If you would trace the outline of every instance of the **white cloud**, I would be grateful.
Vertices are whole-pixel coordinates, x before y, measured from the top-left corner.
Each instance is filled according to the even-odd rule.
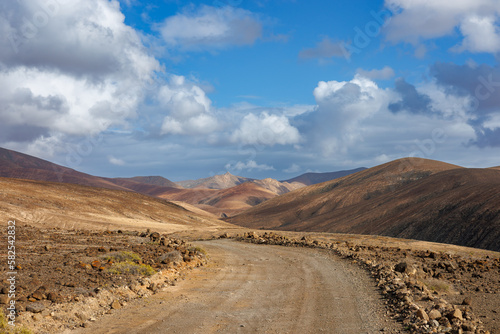
[[[271,166],[264,164],[259,164],[253,160],[248,160],[246,163],[241,161],[239,161],[233,164],[229,163],[225,165],[225,169],[228,170],[232,170],[241,171],[243,170],[250,171],[254,170],[261,171],[275,170],[275,168]]]
[[[37,128],[41,134],[36,138],[30,137],[30,148],[45,147],[49,141],[53,146],[51,150],[63,149],[68,136],[87,136],[102,132],[112,126],[127,126],[129,120],[136,117],[138,105],[143,101],[145,87],[156,71],[161,70],[159,62],[146,51],[139,36],[134,29],[126,25],[117,1],[93,0],[67,2],[34,0],[19,2],[1,2],[0,7],[0,34],[9,37],[0,41],[0,65],[3,69],[0,73],[0,129],[20,126]],[[30,20],[40,19],[35,26]]]
[[[200,87],[189,81],[183,76],[172,76],[170,82],[159,89],[158,97],[159,106],[169,114],[164,118],[161,130],[161,134],[177,134],[190,135],[209,134],[215,131],[218,127],[217,121],[211,110],[211,101]]]
[[[395,73],[393,69],[388,66],[383,67],[385,68],[380,69],[366,70],[359,68],[358,68],[356,72],[360,75],[364,77],[372,80],[387,79],[394,77]]]
[[[240,143],[246,145],[265,145],[272,146],[278,144],[283,145],[299,143],[301,138],[298,130],[291,125],[287,117],[283,115],[279,116],[263,112],[258,116],[251,114],[247,114],[242,120],[239,128],[232,133],[231,138],[232,142]]]
[[[420,1],[406,0],[386,0],[385,4],[394,14],[386,28],[387,39],[393,42],[407,42],[416,46],[424,40],[453,35],[456,28],[460,28],[463,38],[462,43],[454,48],[455,51],[486,52],[496,53],[500,51],[500,33],[498,23],[500,16],[500,8],[498,0],[458,0],[454,1],[444,0],[424,0]]]
[[[500,28],[495,22],[500,18],[491,16],[487,17],[482,17],[474,15],[465,19],[460,26],[460,30],[464,37],[464,39],[461,45],[454,48],[455,51],[462,52],[466,50],[477,53],[481,52],[492,53],[500,52]]]
[[[160,31],[165,42],[170,45],[179,47],[188,50],[200,50],[216,48],[222,48],[234,45],[251,45],[262,36],[262,25],[258,17],[251,12],[240,8],[236,8],[228,6],[219,8],[204,5],[193,11],[187,11],[167,18],[160,27]]]
[[[111,164],[119,166],[124,166],[126,164],[124,160],[116,158],[113,156],[108,156],[108,160]]]

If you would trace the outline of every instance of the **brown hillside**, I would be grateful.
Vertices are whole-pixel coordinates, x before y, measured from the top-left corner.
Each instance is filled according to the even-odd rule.
[[[232,223],[253,228],[260,227],[288,230],[375,234],[455,244],[494,250],[500,250],[500,196],[497,191],[500,187],[500,171],[492,169],[467,169],[434,161],[418,159],[403,159],[369,169],[341,179],[304,188],[268,201],[239,215],[229,219]]]
[[[31,156],[14,151],[0,148],[0,177],[16,178],[21,179],[68,183],[107,188],[110,189],[125,190],[127,189],[102,178],[83,173]]]
[[[225,189],[230,188],[249,181],[254,180],[252,179],[233,175],[227,171],[225,174],[220,175],[216,175],[211,177],[194,180],[189,180],[176,182],[179,186],[186,188],[194,188],[217,189]]]
[[[4,178],[0,178],[0,220],[5,221],[12,219],[21,222],[44,227],[104,229],[128,228],[134,230],[145,230],[149,228],[165,232],[174,232],[188,230],[216,230],[233,226],[219,220],[196,214],[167,201],[127,191],[121,191],[70,184],[44,182]]]
[[[159,195],[159,197],[175,201],[180,201],[188,203],[219,216],[223,213],[229,215],[243,211],[278,195],[277,194],[258,185],[252,182],[248,182],[226,189],[217,190],[213,189],[171,189],[164,193]]]

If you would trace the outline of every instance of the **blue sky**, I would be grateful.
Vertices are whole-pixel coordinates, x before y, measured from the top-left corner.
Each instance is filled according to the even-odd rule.
[[[180,1],[99,0],[4,1],[0,6],[0,92],[0,146],[31,154],[88,173],[105,176],[161,175],[173,180],[193,179],[227,172],[249,177],[286,179],[308,171],[331,171],[365,166],[369,167],[402,157],[415,156],[444,161],[470,167],[499,166],[500,126],[500,4],[499,0],[415,1],[406,0],[354,1],[243,0]]]

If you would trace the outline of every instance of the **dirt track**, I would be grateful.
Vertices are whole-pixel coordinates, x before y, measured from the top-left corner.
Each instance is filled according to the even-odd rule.
[[[105,316],[89,326],[70,333],[290,333],[377,333],[384,327],[386,333],[398,329],[398,325],[385,320],[383,306],[374,284],[362,270],[320,250],[249,244],[225,240],[196,243],[207,250],[211,259],[210,265],[189,273],[187,279],[148,299],[135,301],[123,308]]]

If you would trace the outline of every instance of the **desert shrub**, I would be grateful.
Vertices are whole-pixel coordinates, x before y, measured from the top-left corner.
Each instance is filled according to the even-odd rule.
[[[134,275],[149,276],[153,275],[156,271],[150,266],[145,264],[140,264],[130,261],[124,261],[120,262],[115,262],[108,270],[109,273],[119,275]]]
[[[111,260],[114,262],[140,262],[141,258],[139,254],[133,252],[127,251],[122,251],[120,252],[113,252],[103,258],[106,260]]]
[[[429,290],[443,293],[445,292],[449,292],[451,288],[449,284],[443,281],[435,279],[431,279],[433,280],[428,280],[424,282],[424,283]]]
[[[204,249],[198,246],[192,246],[194,247],[190,247],[188,250],[195,253],[199,254],[206,255],[207,253]]]
[[[0,333],[11,334],[32,334],[32,331],[26,327],[12,326],[8,324],[8,321],[3,311],[1,309],[0,312]]]

